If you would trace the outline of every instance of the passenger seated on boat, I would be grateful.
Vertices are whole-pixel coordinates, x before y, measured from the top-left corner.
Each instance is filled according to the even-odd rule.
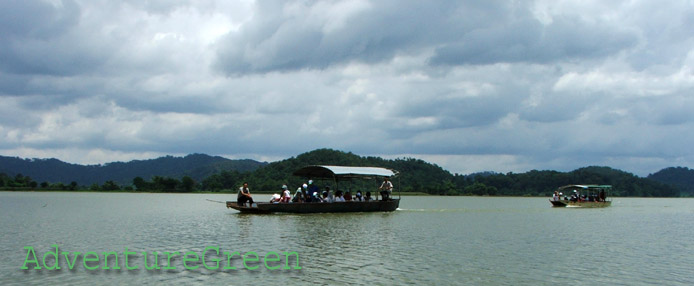
[[[321,202],[330,202],[328,198],[328,191],[325,191],[322,193]]]
[[[366,192],[366,194],[364,200],[365,201],[367,202],[372,200],[371,196],[371,192],[369,191],[370,192]]]
[[[363,201],[363,199],[361,191],[357,191],[357,192],[354,198],[355,201]]]
[[[379,189],[382,190],[380,193],[382,197],[382,201],[383,199],[385,201],[390,199],[390,197],[392,190],[393,186],[392,182],[390,182],[388,177],[385,177],[383,182]]]
[[[278,194],[273,194],[272,199],[271,197],[270,203],[279,203],[281,200],[281,196]]]
[[[246,202],[249,202],[250,206],[254,203],[248,187],[248,183],[244,182],[242,187],[240,187],[237,196],[237,204],[240,206],[244,206]]]
[[[352,201],[352,197],[350,191],[346,191],[343,197],[345,201]]]
[[[291,201],[291,194],[289,190],[288,189],[287,185],[283,185],[282,188],[282,193],[281,202],[283,203],[287,203]]]
[[[338,190],[335,194],[335,200],[333,201],[338,202],[345,202],[345,200],[343,196],[343,192],[340,190]]]
[[[311,201],[314,202],[322,202],[322,200],[318,192],[313,192],[311,195]]]
[[[292,202],[297,203],[305,202],[304,201],[303,193],[301,188],[298,188],[292,200]]]
[[[327,188],[326,186],[326,190],[328,193],[328,202],[331,203],[335,202],[335,198],[333,193],[328,186]]]

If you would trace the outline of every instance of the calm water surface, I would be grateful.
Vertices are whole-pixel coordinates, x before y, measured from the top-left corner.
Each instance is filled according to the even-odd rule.
[[[403,197],[399,210],[391,213],[242,215],[215,201],[233,199],[234,195],[188,194],[25,193],[0,191],[0,285],[51,284],[83,285],[106,284],[201,284],[246,285],[250,283],[298,285],[532,285],[570,284],[575,285],[694,285],[694,199],[661,199],[615,198],[612,207],[602,209],[552,209],[546,198],[412,197]],[[61,270],[20,270],[27,255],[26,246],[34,247],[39,260],[56,243],[62,251],[94,252],[115,251],[122,253],[126,247],[131,251],[153,253],[194,251],[202,255],[206,246],[217,246],[222,251],[257,252],[262,257],[269,252],[298,252],[301,270],[269,270],[262,266],[255,270],[244,269],[241,259],[232,260],[236,270],[209,270],[202,267],[189,271],[174,257],[174,270],[144,270],[141,256],[133,258],[130,263],[141,267],[137,270],[126,270],[122,255],[119,260],[120,270],[87,270],[79,263],[69,271],[63,258],[60,262]],[[256,196],[258,200],[270,197]]]

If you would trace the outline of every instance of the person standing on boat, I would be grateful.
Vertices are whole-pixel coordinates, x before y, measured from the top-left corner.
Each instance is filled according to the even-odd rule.
[[[244,206],[246,202],[249,202],[250,206],[254,203],[248,187],[248,183],[244,182],[242,187],[239,188],[239,191],[237,197],[237,202],[240,206]]]
[[[601,202],[605,202],[606,198],[606,194],[604,189],[601,189],[599,193],[599,201]]]
[[[318,197],[316,198],[320,198],[320,191],[319,187],[314,184],[313,180],[309,180],[308,183],[308,194],[313,198],[311,199]]]
[[[381,190],[383,190],[380,193],[382,197],[382,200],[389,200],[393,188],[393,184],[390,182],[388,177],[385,177],[383,182],[379,188]]]
[[[306,183],[302,185],[302,190],[304,202],[312,202],[311,195],[308,190],[308,183],[307,185]]]

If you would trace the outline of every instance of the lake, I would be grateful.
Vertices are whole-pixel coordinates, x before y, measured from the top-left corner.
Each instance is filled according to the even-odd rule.
[[[521,285],[694,285],[694,199],[614,198],[612,207],[601,209],[579,209],[551,208],[547,198],[471,197],[403,197],[398,211],[387,213],[246,215],[226,208],[220,201],[235,199],[235,195],[196,194],[74,193],[0,192],[0,285],[53,284],[79,285],[156,284],[287,285]],[[191,254],[186,263],[183,254],[191,252],[208,257],[204,262]],[[58,246],[58,270],[50,270],[55,264],[54,247]],[[118,252],[108,257],[105,266],[103,252]],[[132,252],[127,266],[124,257],[126,251]],[[256,195],[256,200],[269,200],[269,196]],[[214,259],[220,260],[220,266],[214,270]],[[156,252],[158,256],[157,264],[151,263]],[[88,252],[95,252],[94,256],[84,256]],[[158,265],[160,269],[145,269]]]

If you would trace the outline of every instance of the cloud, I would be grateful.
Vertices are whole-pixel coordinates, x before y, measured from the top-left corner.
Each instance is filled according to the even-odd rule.
[[[217,67],[228,74],[237,74],[305,69],[322,69],[351,62],[375,63],[390,60],[397,56],[435,50],[429,61],[431,65],[451,65],[509,63],[538,63],[598,59],[615,54],[638,45],[638,35],[633,30],[622,28],[620,23],[583,18],[578,14],[558,17],[544,24],[533,14],[530,5],[506,2],[425,3],[414,1],[399,1],[299,2],[279,3],[264,1],[256,11],[257,17],[243,25],[238,32],[228,33],[219,46]]]
[[[640,1],[545,1],[523,2],[483,1],[447,2],[393,1],[66,1],[3,1],[0,8],[0,154],[31,157],[55,157],[72,162],[92,163],[173,154],[204,153],[251,159],[285,158],[317,148],[333,148],[366,155],[409,156],[430,159],[457,173],[488,170],[520,172],[531,168],[567,170],[588,165],[608,165],[646,174],[671,165],[693,165],[690,131],[693,127],[694,56],[693,5],[684,0],[657,4]]]

